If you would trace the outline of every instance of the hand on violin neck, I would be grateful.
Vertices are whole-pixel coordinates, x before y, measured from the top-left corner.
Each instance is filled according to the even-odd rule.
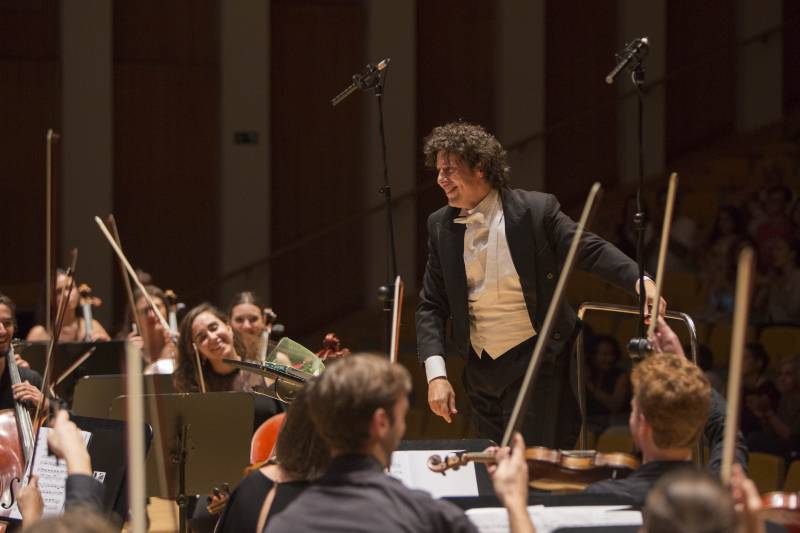
[[[496,495],[506,508],[527,508],[529,475],[528,466],[525,457],[525,443],[520,433],[514,433],[510,448],[495,448],[496,464],[488,466]]]

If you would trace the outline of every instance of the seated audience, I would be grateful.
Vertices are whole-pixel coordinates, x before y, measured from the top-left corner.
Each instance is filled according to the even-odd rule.
[[[747,438],[748,447],[753,451],[776,454],[791,460],[792,454],[800,451],[800,354],[780,360],[776,380],[776,385],[781,395],[777,410],[773,409],[770,402],[757,396],[748,397],[748,408],[759,420],[761,428],[749,434]]]
[[[426,492],[407,488],[398,480],[384,473],[390,464],[390,457],[403,437],[411,387],[411,376],[404,367],[391,364],[386,357],[362,354],[341,359],[327,367],[325,371],[309,388],[309,408],[315,427],[331,451],[331,462],[325,474],[271,521],[268,528],[269,533],[305,531],[352,532],[376,532],[411,531],[420,532],[477,531],[458,506],[443,500],[435,500]]]
[[[742,362],[742,402],[740,418],[740,427],[745,436],[761,429],[761,425],[756,411],[761,411],[767,408],[774,410],[778,408],[780,394],[772,380],[768,377],[767,372],[769,365],[769,357],[762,344],[755,342],[746,345]]]
[[[763,323],[794,324],[800,324],[800,269],[797,265],[796,245],[782,237],[775,237],[765,247],[767,256],[771,259],[765,275],[760,278],[753,304],[755,308],[754,313],[756,320]]]
[[[630,383],[627,371],[619,367],[622,354],[617,340],[613,337],[606,335],[597,335],[592,338],[588,352],[587,362],[588,368],[586,386],[587,393],[586,404],[587,421],[591,430],[599,434],[610,425],[616,423],[615,416],[627,412],[630,399]]]

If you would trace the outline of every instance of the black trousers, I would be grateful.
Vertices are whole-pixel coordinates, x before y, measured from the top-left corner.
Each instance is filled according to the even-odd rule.
[[[519,392],[535,345],[536,337],[532,337],[493,360],[485,351],[479,359],[471,347],[462,378],[472,409],[472,422],[479,437],[501,442]],[[571,377],[575,375],[575,359],[570,342],[566,351],[555,358],[545,358],[540,365],[538,373],[531,390],[527,410],[521,416],[520,430],[528,446],[536,445],[562,449],[574,449],[580,429],[580,409],[573,390]]]

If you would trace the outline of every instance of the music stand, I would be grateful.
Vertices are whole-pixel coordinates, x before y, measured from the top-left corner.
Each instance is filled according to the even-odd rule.
[[[73,397],[76,381],[87,375],[97,375],[120,374],[125,355],[125,341],[121,340],[100,342],[78,342],[56,343],[52,373],[56,391],[61,398],[70,403]],[[22,348],[20,355],[29,363],[32,369],[43,375],[47,350],[47,343],[36,342]]]
[[[126,375],[95,375],[82,377],[76,383],[71,410],[77,414],[82,416],[100,418],[108,418],[113,400],[118,397],[126,394]],[[143,375],[145,394],[169,394],[177,392],[174,387],[171,375],[163,374]]]
[[[107,515],[114,513],[118,514],[120,524],[127,518],[128,510],[126,479],[127,469],[126,446],[126,425],[123,421],[81,416],[71,416],[71,420],[82,430],[90,432],[92,436],[87,447],[91,460],[93,476],[104,485],[103,508]],[[151,426],[146,425],[145,432],[145,450],[149,449],[153,434]]]
[[[254,397],[246,392],[200,393],[145,395],[145,419],[154,429],[154,441],[147,459],[147,495],[176,500],[179,507],[180,531],[186,531],[187,519],[187,495],[209,493],[213,487],[226,482],[234,486],[240,479],[243,467],[249,464],[249,452],[254,412]],[[124,420],[126,395],[112,400],[111,418]],[[164,464],[164,472],[158,473],[158,463]]]

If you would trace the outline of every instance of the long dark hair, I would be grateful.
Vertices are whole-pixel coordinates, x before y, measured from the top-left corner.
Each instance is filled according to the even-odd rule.
[[[209,303],[203,303],[189,310],[182,320],[179,329],[178,353],[175,370],[173,374],[173,382],[178,392],[198,392],[200,388],[197,378],[197,374],[192,334],[192,325],[195,319],[201,314],[207,312],[211,314],[227,325],[229,324],[226,316],[217,308]],[[201,367],[207,391],[224,391],[231,390],[231,385],[238,375],[238,370],[226,375],[221,375],[214,372],[207,360],[202,360]],[[240,357],[245,358],[245,350],[238,336],[234,330],[233,335],[233,348]]]
[[[313,480],[321,476],[327,467],[330,460],[330,452],[327,446],[315,428],[310,415],[308,400],[308,389],[314,385],[316,377],[307,383],[290,405],[275,445],[275,458],[282,468],[298,479]]]

